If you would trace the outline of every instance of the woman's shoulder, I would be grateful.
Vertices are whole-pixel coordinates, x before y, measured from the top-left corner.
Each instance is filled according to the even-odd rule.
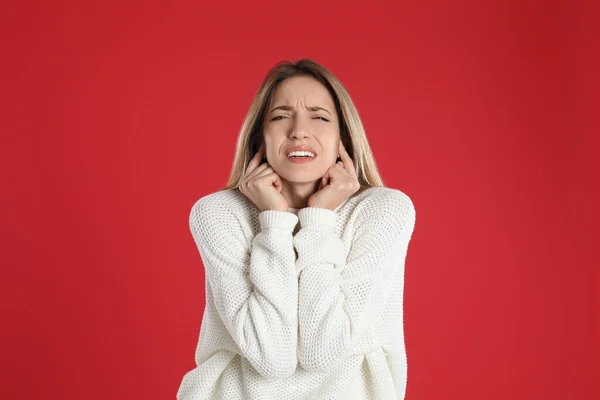
[[[400,218],[414,218],[415,214],[415,206],[410,196],[399,189],[387,187],[370,187],[355,195],[355,202],[360,205],[361,213],[365,214],[369,217],[383,214]]]
[[[241,193],[238,189],[223,189],[218,191],[207,194],[196,200],[191,209],[191,215],[199,215],[217,217],[230,215],[228,216],[233,216],[241,212],[247,212],[251,206],[246,196]]]
[[[194,206],[199,206],[220,207],[224,205],[236,204],[243,200],[242,197],[246,197],[237,189],[223,189],[215,192],[209,193],[199,198],[194,204]]]
[[[384,202],[385,203],[389,203],[407,206],[414,208],[413,202],[409,195],[399,189],[388,187],[370,187],[357,194],[356,202],[366,202],[370,205]]]

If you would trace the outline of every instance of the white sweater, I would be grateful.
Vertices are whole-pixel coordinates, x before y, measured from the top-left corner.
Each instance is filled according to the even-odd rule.
[[[267,210],[262,212],[244,195],[236,189],[220,191],[201,198],[192,207],[189,221],[191,231],[204,265],[206,278],[206,304],[195,354],[196,368],[186,373],[177,392],[177,400],[224,399],[228,400],[359,399],[404,399],[407,381],[407,362],[404,338],[403,314],[404,264],[415,221],[415,208],[410,198],[399,190],[375,186],[357,194],[333,210],[310,207],[285,211]]]

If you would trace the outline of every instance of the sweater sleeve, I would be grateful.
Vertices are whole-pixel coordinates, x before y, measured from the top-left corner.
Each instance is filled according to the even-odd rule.
[[[380,196],[367,197],[361,201],[354,227],[353,237],[347,258],[343,242],[335,232],[337,212],[328,209],[308,207],[298,212],[301,228],[294,238],[294,245],[298,253],[297,268],[300,272],[298,316],[299,324],[299,361],[304,369],[312,371],[328,371],[345,356],[382,314],[386,303],[395,274],[403,274],[405,257],[415,222],[415,209],[409,197],[399,190]]]
[[[211,288],[216,309],[225,326],[241,353],[263,377],[279,377],[291,375],[297,367],[297,274],[295,268],[295,255],[292,232],[298,220],[296,214],[274,210],[266,210],[259,213],[260,229],[249,244],[236,217],[225,205],[200,199],[192,209],[189,220],[190,228],[204,265],[207,283]]]

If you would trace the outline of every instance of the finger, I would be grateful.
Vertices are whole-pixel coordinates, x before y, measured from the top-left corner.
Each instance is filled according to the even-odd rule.
[[[269,186],[274,186],[277,190],[282,191],[279,189],[283,187],[282,186],[280,178],[278,174],[274,172],[271,173],[260,177],[261,180],[265,180],[268,182]]]
[[[259,153],[256,153],[249,163],[246,169],[246,174],[250,173],[256,168],[260,165],[261,158]]]
[[[324,180],[325,184],[326,185],[330,184],[333,179],[335,179],[335,176],[333,175],[337,175],[339,173],[335,167],[335,165],[333,166],[327,170],[326,174],[324,175],[322,179]]]
[[[272,173],[275,171],[273,169],[269,164],[265,163],[266,164],[262,164],[256,171],[259,171],[253,175],[253,179],[256,179]],[[266,166],[266,168],[262,168],[259,170],[260,167],[264,167],[262,166]]]
[[[332,169],[336,171],[344,172],[348,172],[344,167],[344,163],[340,161],[341,162],[338,162],[332,166]]]
[[[339,148],[339,152],[341,160],[343,163],[344,167],[355,174],[355,170],[353,161],[347,152],[341,140],[340,141]]]
[[[258,176],[262,176],[264,171],[271,168],[269,164],[265,163],[260,165],[246,175],[246,180],[250,180],[254,179]]]
[[[326,175],[326,176],[329,182],[333,181],[335,182],[343,180],[345,175],[349,174],[350,172],[346,169],[344,167],[342,162],[335,163],[328,171]]]
[[[260,163],[264,157],[264,145],[263,147],[262,143],[257,152],[252,158],[247,168],[247,172],[250,172],[260,165]]]

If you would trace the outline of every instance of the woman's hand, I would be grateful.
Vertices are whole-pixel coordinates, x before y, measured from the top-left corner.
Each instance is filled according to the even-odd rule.
[[[339,152],[341,160],[332,166],[321,180],[319,190],[312,195],[308,200],[308,207],[312,207],[325,208],[335,210],[341,203],[359,190],[360,186],[353,162],[340,139]]]
[[[261,212],[265,210],[273,210],[288,211],[288,206],[287,202],[281,193],[283,187],[281,179],[278,175],[267,162],[259,164],[264,157],[264,145],[261,145],[258,151],[251,160],[239,186],[239,190],[245,195],[258,207]]]

